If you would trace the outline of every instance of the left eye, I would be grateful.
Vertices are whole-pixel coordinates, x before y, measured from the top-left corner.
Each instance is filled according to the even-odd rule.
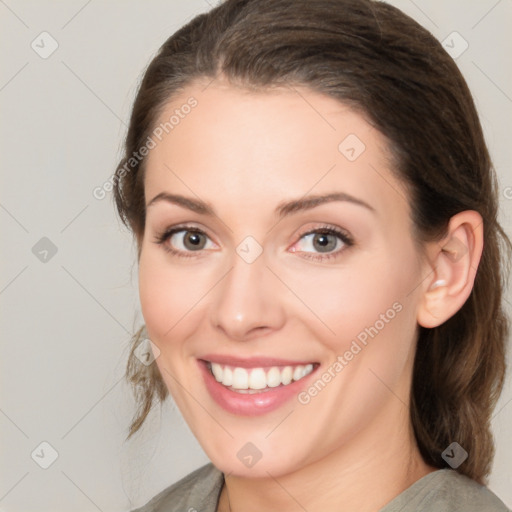
[[[169,237],[169,241],[172,246],[181,251],[198,251],[209,248],[208,246],[209,239],[205,233],[183,229],[172,233]]]
[[[303,235],[294,247],[294,251],[308,252],[329,253],[340,250],[344,245],[348,245],[348,242],[343,235],[337,233],[317,231]]]

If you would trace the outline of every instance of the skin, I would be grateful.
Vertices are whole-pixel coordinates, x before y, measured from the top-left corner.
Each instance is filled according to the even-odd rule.
[[[481,217],[475,212],[463,212],[452,219],[446,239],[428,244],[421,253],[414,241],[407,192],[390,170],[386,139],[361,116],[335,100],[302,87],[276,89],[257,93],[238,88],[219,78],[206,87],[207,82],[197,81],[171,101],[160,119],[164,121],[193,94],[199,104],[151,150],[146,163],[145,188],[146,204],[163,191],[209,202],[217,215],[209,216],[160,200],[147,207],[145,232],[140,239],[139,285],[142,310],[150,339],[161,351],[156,363],[175,402],[211,461],[227,476],[218,507],[220,511],[290,511],[298,509],[332,511],[377,511],[415,481],[434,470],[420,457],[410,422],[408,405],[418,324],[432,327],[445,321],[460,308],[470,293],[482,248]],[[207,393],[196,359],[210,353],[247,357],[266,356],[321,363],[313,382],[350,348],[352,341],[367,327],[372,326],[397,302],[402,308],[326,386],[304,406],[295,398],[271,413],[250,417],[229,413],[216,404]],[[161,246],[154,239],[167,228],[184,223],[202,229],[208,236],[205,248],[182,257],[166,252],[165,245],[186,252],[179,236]],[[310,258],[324,255],[301,235],[326,224],[349,232],[355,243],[350,247],[339,241],[334,256],[323,261]],[[340,191],[366,202],[371,209],[346,201],[329,202],[279,219],[274,210],[282,201]],[[264,249],[261,255],[250,265],[237,254],[236,247],[249,235]],[[352,162],[337,147],[351,133],[365,144],[365,150]],[[261,451],[262,458],[250,469],[241,462],[236,454],[249,441]],[[442,278],[441,286],[431,286]]]

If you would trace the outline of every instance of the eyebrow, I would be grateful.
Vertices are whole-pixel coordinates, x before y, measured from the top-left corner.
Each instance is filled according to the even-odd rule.
[[[282,202],[276,207],[275,211],[276,215],[282,218],[301,211],[305,211],[314,208],[323,204],[336,201],[347,202],[363,207],[374,213],[376,212],[374,208],[364,201],[349,194],[342,192],[335,192],[330,194],[320,195],[311,195],[296,199]],[[165,192],[158,193],[148,204],[147,209],[157,203],[162,201],[177,205],[199,214],[210,216],[217,216],[212,206],[208,203],[201,200],[177,194],[172,194]]]
[[[370,205],[364,201],[349,194],[342,192],[335,192],[330,194],[320,195],[312,195],[303,197],[299,199],[287,201],[279,204],[275,211],[281,218],[299,211],[309,210],[323,204],[336,201],[347,202],[361,206],[375,213],[375,209]]]
[[[207,203],[201,200],[183,196],[182,195],[172,194],[165,192],[161,192],[154,197],[147,205],[146,208],[150,207],[157,203],[162,201],[177,205],[197,213],[211,216],[215,215],[212,207]]]

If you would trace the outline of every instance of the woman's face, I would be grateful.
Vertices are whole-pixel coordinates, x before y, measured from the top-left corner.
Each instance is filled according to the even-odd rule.
[[[361,464],[386,450],[390,438],[409,428],[408,400],[422,283],[427,274],[413,242],[410,213],[404,189],[390,172],[385,138],[357,114],[335,100],[304,88],[282,89],[257,94],[219,82],[194,84],[168,105],[159,122],[173,121],[157,133],[148,155],[145,182],[147,216],[139,267],[141,305],[149,336],[160,352],[156,363],[179,409],[213,463],[226,473],[251,476],[281,475],[336,454]]]

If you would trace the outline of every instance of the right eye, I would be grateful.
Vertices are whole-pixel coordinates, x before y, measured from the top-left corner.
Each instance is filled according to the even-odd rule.
[[[181,226],[166,230],[155,238],[155,242],[163,246],[165,250],[178,256],[189,257],[194,255],[189,253],[199,252],[203,250],[212,248],[214,244],[206,234],[200,229]]]

